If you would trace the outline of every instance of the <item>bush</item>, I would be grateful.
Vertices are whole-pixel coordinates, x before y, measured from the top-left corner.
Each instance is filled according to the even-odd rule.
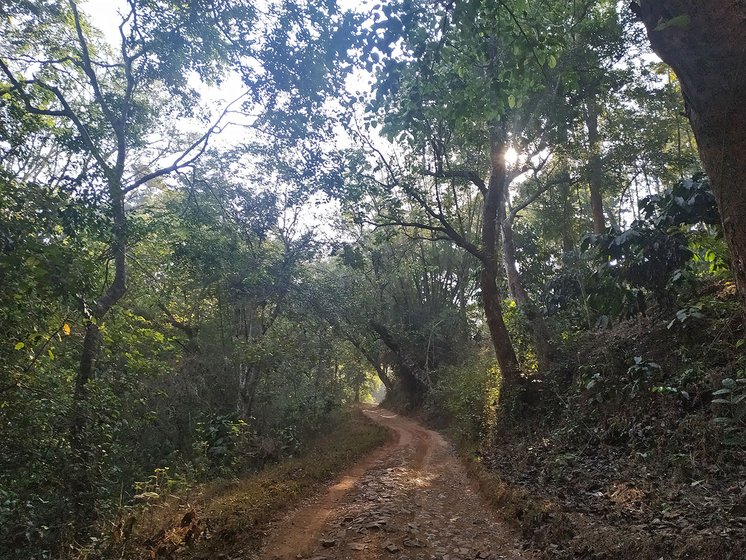
[[[461,437],[480,440],[490,434],[495,425],[497,400],[499,396],[500,382],[500,375],[493,358],[480,355],[472,361],[456,366],[445,366],[439,369],[437,382],[428,396],[426,407],[430,414],[438,418],[449,421]]]

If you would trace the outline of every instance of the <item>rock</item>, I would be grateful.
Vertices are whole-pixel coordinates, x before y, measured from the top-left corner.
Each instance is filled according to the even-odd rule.
[[[383,544],[383,548],[389,552],[391,553],[395,553],[401,551],[401,547],[390,541]]]
[[[321,538],[320,543],[324,548],[330,548],[335,546],[336,544],[336,540],[332,539],[322,539]]]
[[[404,539],[402,543],[405,546],[415,548],[421,548],[425,547],[425,543],[421,541],[418,539]]]
[[[366,548],[364,544],[360,543],[349,543],[349,548],[353,550],[360,551],[364,550]]]

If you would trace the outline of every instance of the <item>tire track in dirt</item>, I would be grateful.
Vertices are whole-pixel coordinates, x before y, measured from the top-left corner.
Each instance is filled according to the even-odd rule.
[[[395,441],[375,451],[350,469],[321,495],[309,501],[272,526],[257,560],[296,560],[300,558],[335,560],[467,560],[526,560],[530,557],[519,550],[517,539],[491,512],[469,482],[463,467],[446,440],[439,434],[393,412],[380,408],[368,408],[364,412],[371,419],[392,431]]]

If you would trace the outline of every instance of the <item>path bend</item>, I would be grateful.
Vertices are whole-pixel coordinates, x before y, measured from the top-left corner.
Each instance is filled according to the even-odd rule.
[[[392,431],[395,437],[393,442],[373,452],[351,468],[323,493],[307,502],[273,525],[257,560],[295,560],[302,559],[327,560],[529,560],[530,556],[520,550],[516,536],[491,511],[469,481],[462,465],[448,442],[438,433],[424,427],[412,420],[379,407],[363,410],[369,418]]]

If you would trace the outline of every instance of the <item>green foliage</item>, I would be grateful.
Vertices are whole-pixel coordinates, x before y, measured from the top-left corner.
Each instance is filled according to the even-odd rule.
[[[671,314],[670,335],[695,338],[702,325],[731,330],[735,307],[727,253],[708,180],[697,172],[696,148],[684,121],[676,79],[663,64],[632,64],[639,32],[613,2],[415,2],[403,0],[378,4],[367,13],[345,12],[329,1],[130,0],[123,5],[121,36],[105,38],[75,1],[21,1],[0,6],[0,400],[0,549],[11,558],[57,558],[87,539],[123,505],[138,499],[156,499],[202,480],[234,477],[308,452],[308,443],[351,403],[367,399],[383,382],[393,403],[428,406],[435,416],[454,418],[466,439],[483,439],[495,430],[501,376],[485,353],[487,324],[478,306],[482,270],[494,275],[510,337],[525,376],[552,376],[540,370],[530,313],[510,298],[502,263],[512,267],[539,315],[565,344],[580,339],[583,332],[646,309],[650,295]],[[619,364],[585,364],[577,378],[593,399],[657,393],[688,399],[687,384],[706,383],[709,361],[680,352],[682,372],[666,371],[642,356],[618,355]],[[729,438],[743,428],[743,380],[726,379],[712,403]],[[610,223],[632,223],[579,242],[588,225],[590,161],[600,162],[601,197]],[[345,442],[309,469],[308,486],[382,436],[365,427],[360,442]],[[222,114],[205,92],[236,82],[246,87],[243,96]],[[246,131],[233,145],[210,150],[209,137],[236,124]],[[320,224],[314,213],[332,199],[340,208],[339,224]],[[373,82],[368,90],[349,78],[352,68],[366,68]],[[504,246],[484,234],[492,224],[503,228]],[[502,165],[508,147],[518,152],[517,161]],[[675,17],[660,28],[685,25]]]
[[[433,416],[442,420],[448,420],[459,432],[459,436],[469,441],[480,441],[490,435],[496,427],[496,414],[500,385],[500,376],[492,360],[485,357],[479,357],[459,365],[443,367],[439,372],[438,380],[430,393],[427,406]]]
[[[643,359],[641,356],[635,356],[633,364],[627,369],[627,375],[630,381],[630,391],[632,395],[636,394],[639,390],[641,386],[650,385],[655,376],[661,372],[661,366],[653,361]]]
[[[713,397],[712,402],[717,408],[719,414],[714,421],[724,427],[725,433],[725,443],[729,445],[743,445],[746,440],[743,433],[746,426],[746,378],[741,377],[737,378],[724,378],[721,383],[722,387],[712,393]]]
[[[206,463],[206,471],[202,477],[209,478],[233,474],[240,462],[246,460],[240,455],[248,451],[248,440],[255,436],[251,431],[247,422],[233,414],[217,416],[209,414],[203,421],[197,421],[194,438],[195,460],[198,464],[203,461]]]
[[[630,294],[637,299],[636,311],[645,311],[644,298],[639,290],[650,291],[659,305],[667,307],[673,303],[670,286],[687,278],[684,269],[693,267],[694,248],[699,248],[701,235],[710,236],[707,226],[713,227],[720,222],[715,201],[705,177],[699,175],[693,179],[681,181],[664,194],[647,197],[640,202],[641,218],[633,222],[628,230],[622,231],[609,230],[606,234],[586,236],[582,246],[587,250],[593,245],[598,262],[601,266],[599,274],[609,274],[618,284],[627,298]],[[705,260],[711,264],[710,271],[717,270],[715,251],[706,252]],[[682,312],[678,320],[683,321],[689,316]]]

